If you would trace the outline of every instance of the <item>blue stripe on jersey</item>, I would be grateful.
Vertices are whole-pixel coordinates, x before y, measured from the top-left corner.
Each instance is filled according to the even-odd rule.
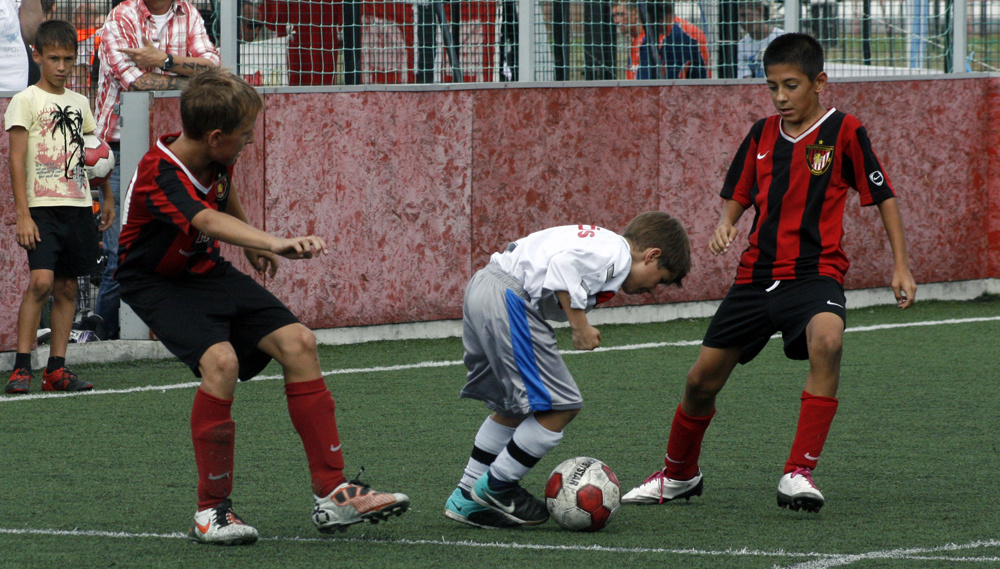
[[[512,290],[506,289],[505,297],[511,336],[511,341],[516,365],[526,389],[530,406],[533,411],[544,411],[551,410],[552,404],[551,395],[543,383],[541,379],[534,353],[530,330],[525,307],[525,301]]]

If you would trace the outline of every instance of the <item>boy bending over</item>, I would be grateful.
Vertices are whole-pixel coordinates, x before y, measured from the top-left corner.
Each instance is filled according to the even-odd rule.
[[[491,528],[541,524],[549,518],[545,504],[518,484],[530,469],[560,442],[564,429],[582,408],[582,395],[557,349],[554,330],[546,320],[569,321],[574,349],[593,350],[601,344],[601,333],[588,323],[586,311],[611,298],[619,289],[629,294],[648,293],[659,285],[679,285],[691,266],[688,236],[678,220],[663,212],[646,212],[632,220],[621,235],[594,225],[561,226],[539,231],[509,244],[505,251],[493,254],[490,263],[474,275],[466,289],[463,310],[463,342],[469,379],[460,397],[483,400],[493,412],[479,428],[465,472],[445,505],[445,517],[473,526]]]

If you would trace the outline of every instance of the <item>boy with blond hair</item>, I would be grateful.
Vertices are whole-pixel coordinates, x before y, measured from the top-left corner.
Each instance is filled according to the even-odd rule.
[[[264,101],[244,80],[224,70],[211,69],[195,75],[183,89],[180,102],[183,132],[160,137],[142,160],[122,202],[125,209],[116,276],[121,285],[122,297],[171,352],[178,356],[202,380],[194,396],[191,427],[198,477],[198,506],[189,535],[194,542],[223,545],[252,544],[258,539],[258,532],[235,514],[229,497],[233,487],[235,424],[230,414],[237,382],[255,376],[274,358],[283,368],[288,412],[304,447],[311,475],[314,503],[312,519],[319,532],[330,533],[360,522],[374,523],[406,511],[410,499],[403,494],[377,492],[358,482],[347,482],[333,399],[321,372],[315,336],[272,294],[220,256],[220,241],[240,247],[255,270],[275,276],[280,256],[292,259],[309,259],[326,253],[326,242],[318,236],[280,238],[250,227],[232,178],[233,167],[246,145],[253,143],[255,123]]]

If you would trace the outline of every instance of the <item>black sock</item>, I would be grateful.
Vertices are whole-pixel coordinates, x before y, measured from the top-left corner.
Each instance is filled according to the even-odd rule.
[[[31,353],[23,353],[17,352],[15,356],[14,369],[28,369],[30,372],[31,366]]]
[[[46,367],[46,371],[50,373],[60,368],[65,366],[65,357],[49,357],[48,362]]]

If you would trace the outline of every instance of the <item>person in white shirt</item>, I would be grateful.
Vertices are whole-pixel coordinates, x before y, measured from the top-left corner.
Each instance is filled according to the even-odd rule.
[[[739,10],[741,26],[746,33],[738,42],[737,53],[737,78],[758,78],[765,77],[762,62],[762,55],[767,46],[777,37],[785,33],[780,27],[770,25],[770,8],[767,1],[754,1],[749,3],[741,4]]]
[[[594,225],[567,225],[539,231],[509,244],[504,251],[493,254],[489,264],[474,275],[466,289],[463,310],[464,361],[468,370],[467,383],[460,397],[483,400],[492,412],[477,431],[473,451],[456,489],[445,503],[445,516],[460,523],[485,528],[503,528],[544,523],[549,517],[544,503],[517,484],[531,468],[560,442],[563,430],[582,408],[582,395],[558,351],[554,329],[546,320],[568,321],[572,330],[572,342],[575,349],[592,350],[601,344],[601,333],[587,321],[586,311],[611,298],[619,289],[628,294],[648,293],[661,284],[679,286],[690,267],[690,244],[685,230],[677,219],[663,212],[646,212],[636,217],[620,235]]]
[[[35,34],[44,17],[40,0],[0,0],[0,91],[20,91],[28,87],[29,52],[26,46],[34,43]]]

